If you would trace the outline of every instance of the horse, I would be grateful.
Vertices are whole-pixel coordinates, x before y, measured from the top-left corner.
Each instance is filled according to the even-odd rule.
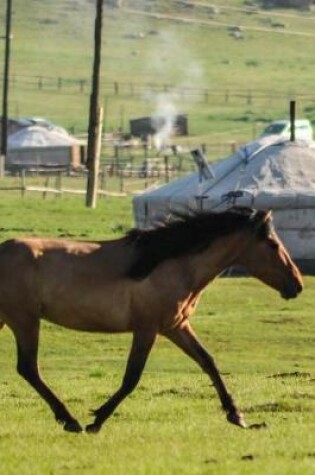
[[[17,346],[17,372],[31,385],[50,407],[56,419],[66,431],[80,432],[84,429],[43,380],[38,369],[38,353],[40,320],[43,319],[70,329],[91,332],[131,332],[133,336],[130,352],[121,386],[106,402],[93,412],[93,421],[85,427],[86,432],[96,433],[117,407],[136,387],[140,379],[150,352],[159,334],[167,338],[194,360],[211,379],[217,392],[228,421],[240,427],[246,428],[244,417],[225,385],[213,358],[198,339],[189,321],[205,287],[225,270],[233,266],[242,266],[253,276],[276,290],[286,299],[294,299],[303,289],[302,277],[272,225],[271,212],[243,209],[232,209],[222,213],[200,212],[187,216],[177,215],[174,219],[155,228],[146,230],[132,229],[120,238],[106,241],[79,241],[60,238],[28,238],[10,239],[0,245],[0,324],[5,324],[12,330]]]

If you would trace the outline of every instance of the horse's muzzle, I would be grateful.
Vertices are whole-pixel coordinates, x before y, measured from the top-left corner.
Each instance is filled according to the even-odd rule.
[[[295,282],[290,282],[290,284],[285,287],[285,289],[281,292],[281,296],[286,300],[295,298],[299,295],[298,294],[302,292],[303,288],[303,287],[302,283],[298,281],[293,281]]]

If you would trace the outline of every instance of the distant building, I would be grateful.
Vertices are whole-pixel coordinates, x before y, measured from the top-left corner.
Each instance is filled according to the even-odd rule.
[[[75,169],[80,167],[84,161],[85,157],[85,144],[81,143],[74,137],[70,136],[66,130],[61,127],[55,125],[43,118],[33,117],[34,118],[12,119],[8,119],[8,129],[7,152],[5,167],[7,171],[16,172],[22,170],[61,169]],[[0,134],[1,132],[1,117],[0,119]]]
[[[151,117],[144,117],[136,119],[130,119],[130,132],[132,136],[144,138],[146,139],[148,136],[156,134],[158,130],[162,129],[163,125],[166,120],[164,117],[154,117],[154,125]],[[188,122],[187,115],[183,114],[179,114],[174,118],[173,135],[186,136],[188,135]]]

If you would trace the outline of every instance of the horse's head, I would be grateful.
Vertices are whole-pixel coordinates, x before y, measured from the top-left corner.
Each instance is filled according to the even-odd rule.
[[[286,299],[294,298],[302,291],[303,287],[302,277],[297,267],[292,260],[287,250],[273,228],[271,220],[271,212],[258,211],[253,216],[253,236],[250,243],[240,255],[239,263],[245,267],[249,273],[271,287],[279,291],[282,297]]]

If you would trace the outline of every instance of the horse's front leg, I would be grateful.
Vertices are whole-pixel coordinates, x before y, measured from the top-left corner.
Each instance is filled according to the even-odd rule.
[[[107,418],[109,418],[119,404],[134,390],[140,379],[148,357],[156,338],[156,331],[136,331],[133,336],[133,340],[131,349],[127,364],[126,370],[121,387],[111,398],[96,410],[92,411],[95,416],[94,422],[86,427],[86,432],[98,432]]]
[[[198,340],[188,321],[182,328],[175,328],[163,334],[180,348],[189,356],[198,363],[203,370],[209,375],[217,391],[222,404],[222,406],[226,413],[228,421],[241,427],[246,428],[246,424],[242,414],[237,407],[232,397],[227,390],[214,361],[212,357]]]

